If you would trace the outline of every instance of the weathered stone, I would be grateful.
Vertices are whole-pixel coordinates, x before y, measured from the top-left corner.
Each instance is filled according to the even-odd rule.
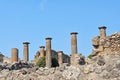
[[[106,63],[105,62],[104,58],[100,56],[101,57],[98,57],[97,65],[98,63],[98,65],[102,66]]]
[[[16,48],[12,48],[11,54],[12,53],[11,59],[11,63],[16,62],[18,62],[18,49]]]
[[[28,42],[23,42],[24,46],[24,52],[23,50],[24,56],[23,57],[25,58],[23,59],[25,62],[29,61],[29,48],[28,44],[31,44]]]
[[[51,60],[52,60],[51,56],[52,58],[51,54],[52,56],[51,51],[51,42],[52,38],[46,38],[46,67],[51,68],[52,64]]]
[[[44,48],[46,48],[44,46],[40,46],[40,57],[44,57],[45,56],[45,52]]]

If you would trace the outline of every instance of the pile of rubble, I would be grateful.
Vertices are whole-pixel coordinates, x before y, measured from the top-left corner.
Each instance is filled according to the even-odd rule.
[[[115,52],[120,52],[120,32],[116,33],[107,37],[106,39],[106,43],[105,43],[104,47],[109,47],[111,51],[112,52],[117,53]]]
[[[35,66],[33,64],[25,62],[18,62],[16,63],[11,64],[5,63],[0,63],[0,70],[8,69],[9,70],[18,70],[24,68],[33,68]]]
[[[115,33],[109,36],[105,36],[107,37],[104,39],[100,39],[100,36],[94,37],[92,40],[92,41],[94,48],[92,54],[92,55],[96,55],[100,53],[100,52],[104,52],[103,53],[108,55],[109,54],[113,54],[120,53],[120,32],[116,32],[118,33]],[[101,49],[102,46],[103,49]]]
[[[83,65],[78,66],[80,67],[70,66],[62,66],[54,68],[44,68],[40,67],[40,68],[33,66],[35,67],[29,68],[22,68],[17,70],[13,69],[13,70],[6,69],[0,70],[0,80],[120,80],[120,54],[109,54],[111,55],[100,57],[101,56],[96,56],[91,59],[88,60],[87,64]]]

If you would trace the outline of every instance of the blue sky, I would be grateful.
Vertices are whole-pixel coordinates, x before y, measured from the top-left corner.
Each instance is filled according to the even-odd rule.
[[[70,32],[74,32],[75,31],[79,33],[77,37],[78,37],[78,52],[84,54],[82,55],[88,56],[92,51],[92,45],[91,40],[93,36],[99,35],[99,32],[98,27],[104,25],[107,27],[107,35],[109,35],[115,32],[120,31],[120,4],[119,6],[120,0],[0,0],[0,38],[0,52],[5,53],[3,54],[11,58],[11,48],[18,48],[19,50],[19,56],[22,60],[23,56],[23,44],[21,44],[25,41],[29,41],[31,43],[29,48],[30,54],[30,59],[33,59],[36,52],[37,51],[39,50],[39,46],[44,45],[45,45],[45,38],[47,37],[51,37],[53,38],[52,43],[52,49],[56,50],[57,51],[63,51],[67,54],[71,54],[71,39]]]

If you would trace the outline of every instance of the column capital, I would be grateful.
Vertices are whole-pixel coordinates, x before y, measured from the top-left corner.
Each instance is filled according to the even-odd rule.
[[[77,35],[79,33],[75,32],[71,32],[70,34],[73,35],[73,34]]]
[[[104,26],[100,26],[102,27],[98,27],[98,29],[106,29],[108,27]]]
[[[18,48],[12,48],[12,50],[18,50]]]
[[[23,44],[31,44],[28,42],[23,42]]]
[[[45,46],[41,46],[38,48],[45,48]]]
[[[52,38],[50,37],[48,37],[44,39],[48,40],[52,40]]]

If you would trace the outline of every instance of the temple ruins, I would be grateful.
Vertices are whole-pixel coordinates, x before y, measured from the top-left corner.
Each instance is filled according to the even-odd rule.
[[[52,66],[52,59],[54,58],[58,61],[59,65],[60,66],[61,66],[66,63],[73,66],[77,66],[84,65],[85,63],[85,59],[84,61],[85,57],[84,56],[78,53],[77,48],[77,34],[79,33],[75,32],[72,32],[70,33],[71,37],[71,54],[70,56],[66,54],[62,51],[57,51],[52,49],[52,45],[51,40],[53,39],[49,37],[45,38],[46,42],[46,46],[40,46],[40,48],[36,53],[34,57],[33,63],[36,64],[39,60],[40,58],[45,57],[46,57],[46,67],[51,68]],[[102,56],[110,54],[115,54],[120,53],[120,32],[118,32],[108,36],[106,36],[106,31],[107,27],[103,26],[99,27],[98,28],[99,32],[100,32],[99,36],[97,36],[92,39],[92,43],[94,48],[92,53],[91,56]],[[19,50],[16,48],[12,48],[11,51],[11,58],[4,57],[3,60],[3,62],[12,63],[21,61],[28,62],[29,60],[29,44],[31,43],[27,42],[23,42],[23,60],[20,60],[19,57]]]
[[[95,37],[92,39],[92,43],[94,48],[92,53],[92,57],[93,56],[99,55],[102,56],[110,54],[120,53],[120,32],[115,33],[109,36],[106,36],[106,28],[108,27],[102,26],[98,28],[100,32],[100,35]]]

